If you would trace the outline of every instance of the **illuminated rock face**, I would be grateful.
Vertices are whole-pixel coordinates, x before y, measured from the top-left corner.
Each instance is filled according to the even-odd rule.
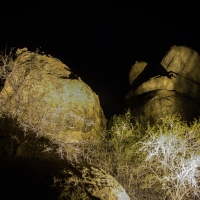
[[[1,182],[7,184],[1,184],[1,196],[7,198],[2,198],[8,200],[18,199],[22,200],[33,199],[56,200],[54,199],[87,200],[130,200],[130,198],[121,185],[111,176],[104,171],[94,166],[88,164],[86,165],[74,163],[73,165],[65,161],[60,160],[56,162],[49,162],[42,160],[30,159],[22,157],[4,156],[0,156],[0,163],[1,161],[0,170],[4,172],[1,175]]]
[[[132,67],[129,76],[129,80],[135,80],[131,83],[132,88],[125,98],[125,102],[126,108],[130,107],[134,115],[138,117],[140,122],[145,123],[150,120],[151,124],[156,123],[159,118],[165,115],[175,113],[180,113],[183,120],[192,121],[200,115],[200,57],[197,52],[196,52],[190,48],[183,46],[172,46],[169,52],[165,55],[160,64],[157,68],[157,73],[151,76],[148,74],[144,75],[145,70],[149,69],[148,65],[143,62],[137,63]],[[138,73],[133,75],[134,68]],[[137,70],[135,69],[139,68],[142,70]],[[139,64],[143,66],[141,68]],[[155,68],[157,66],[151,66]]]
[[[140,61],[141,62],[136,61],[136,62],[132,67],[129,73],[129,81],[130,85],[134,84],[135,86],[135,82],[142,73],[143,72],[145,71],[145,67],[147,69],[148,64],[146,62]]]
[[[99,132],[106,128],[106,120],[102,111],[98,97],[79,77],[72,73],[70,69],[60,61],[50,56],[42,55],[30,52],[25,48],[17,50],[17,58],[13,63],[12,70],[7,77],[5,84],[0,94],[0,116],[5,115],[5,119],[0,118],[0,155],[1,167],[4,172],[3,180],[10,180],[14,178],[9,176],[13,170],[18,174],[17,181],[12,185],[13,181],[9,181],[10,185],[3,188],[6,195],[8,188],[14,188],[14,191],[10,190],[7,199],[13,199],[13,193],[21,199],[27,199],[26,194],[33,196],[34,199],[89,199],[129,200],[130,198],[124,189],[115,179],[100,168],[83,163],[73,161],[73,165],[66,160],[71,157],[68,154],[73,153],[73,146],[79,148],[86,139],[94,140]],[[59,154],[59,149],[68,153],[61,162],[62,152]],[[24,194],[18,194],[19,188],[24,187]],[[29,189],[34,186],[35,190],[33,195]],[[35,134],[42,137],[35,139]],[[22,176],[19,182],[18,175]],[[26,182],[25,187],[22,182]],[[13,165],[13,169],[9,168]]]
[[[98,96],[92,91],[90,87],[83,82],[79,77],[72,73],[69,67],[68,67],[59,60],[53,57],[31,52],[24,48],[16,51],[17,57],[13,64],[13,68],[6,80],[5,85],[0,94],[0,102],[2,106],[1,113],[5,113],[9,117],[15,118],[18,122],[24,131],[29,130],[34,131],[39,136],[43,136],[51,140],[72,143],[82,141],[87,138],[91,138],[95,137],[98,131],[105,128],[106,124],[106,120],[103,112],[101,108]]]

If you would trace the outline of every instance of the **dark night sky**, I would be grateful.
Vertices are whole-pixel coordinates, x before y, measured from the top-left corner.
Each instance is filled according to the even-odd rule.
[[[152,1],[137,3],[133,3],[137,1],[112,1],[88,1],[80,3],[73,1],[73,3],[28,3],[22,4],[14,3],[1,6],[0,19],[0,50],[4,51],[6,46],[8,50],[12,47],[19,48],[27,47],[29,50],[33,51],[38,47],[47,54],[57,58],[67,65],[89,85],[100,97],[102,107],[110,107],[110,111],[107,111],[107,115],[113,114],[118,106],[117,102],[121,103],[129,89],[128,74],[131,67],[137,60],[145,61],[155,66],[159,64],[165,54],[172,45],[183,45],[191,47],[200,54],[199,27],[199,9],[197,5],[188,4],[186,5],[176,3],[170,4],[164,4],[163,2],[159,5]],[[114,100],[116,105],[111,105]]]

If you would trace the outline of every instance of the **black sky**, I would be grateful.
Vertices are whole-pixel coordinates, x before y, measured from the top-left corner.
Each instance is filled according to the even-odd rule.
[[[113,114],[117,104],[112,108],[113,98],[119,98],[115,101],[122,102],[129,89],[128,74],[131,67],[136,61],[145,61],[154,66],[158,65],[172,45],[183,45],[191,47],[199,53],[200,52],[199,29],[200,20],[199,15],[199,6],[192,4],[165,3],[161,2],[159,6],[157,2],[149,1],[146,2],[142,1],[88,1],[80,3],[77,1],[71,1],[74,3],[14,3],[1,6],[0,19],[0,50],[4,51],[6,46],[8,50],[12,47],[19,48],[26,47],[33,52],[37,47],[41,47],[41,51],[51,55],[59,59],[67,65],[89,85],[99,95],[103,107],[110,107],[110,112],[107,111],[108,115]],[[112,98],[108,97],[110,93]],[[113,95],[110,91],[114,91]]]

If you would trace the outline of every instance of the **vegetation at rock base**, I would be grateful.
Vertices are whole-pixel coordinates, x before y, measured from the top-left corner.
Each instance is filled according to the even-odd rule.
[[[131,198],[136,200],[151,199],[170,199],[174,200],[191,199],[199,198],[200,192],[199,184],[200,176],[200,156],[199,152],[200,146],[200,121],[196,120],[189,125],[181,120],[180,114],[172,114],[160,119],[156,125],[150,126],[145,130],[141,127],[143,126],[137,122],[137,120],[132,118],[129,110],[124,115],[114,116],[112,120],[112,124],[105,134],[92,149],[88,148],[84,156],[87,162],[92,162],[102,168],[116,178],[125,189]]]
[[[26,140],[26,136],[33,132],[36,136],[36,139],[43,138],[50,140],[48,151],[52,150],[51,146],[57,145],[58,148],[54,149],[61,158],[76,159],[77,149],[75,143],[83,142],[85,138],[93,137],[98,129],[106,126],[106,120],[101,109],[98,97],[83,81],[79,80],[66,79],[60,78],[64,74],[67,78],[71,73],[70,68],[69,68],[59,60],[48,55],[39,54],[38,50],[35,52],[31,52],[26,48],[16,50],[15,59],[11,49],[10,54],[2,53],[0,56],[0,80],[2,80],[0,98],[0,118],[8,118],[16,122],[14,125],[24,131],[24,140]],[[12,133],[12,137],[19,143],[21,138],[17,135]]]
[[[61,159],[69,159],[73,162],[86,162],[97,166],[113,176],[124,188],[131,198],[135,200],[156,199],[160,200],[169,199],[175,200],[196,199],[200,198],[200,190],[199,186],[200,174],[200,156],[199,152],[200,148],[200,121],[196,119],[193,123],[189,124],[182,121],[179,114],[172,114],[162,118],[153,126],[148,125],[146,129],[132,116],[129,109],[124,115],[113,116],[108,126],[107,130],[100,131],[95,139],[81,142],[82,143],[74,144],[57,143],[53,143],[53,140],[39,147],[41,152],[50,151],[54,151],[59,155]],[[0,76],[1,80],[5,81],[13,67],[12,54],[7,55],[1,55],[1,65]],[[25,145],[26,138],[30,131],[35,132],[37,141],[41,136],[37,131],[36,127],[31,128],[19,121],[18,124],[24,132],[24,141],[19,141],[18,135],[12,135],[13,140]],[[0,110],[0,118],[6,117],[6,113],[2,107]]]

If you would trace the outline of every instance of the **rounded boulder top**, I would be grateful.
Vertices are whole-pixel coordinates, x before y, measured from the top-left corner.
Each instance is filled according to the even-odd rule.
[[[198,53],[194,50],[191,48],[184,46],[177,46],[175,45],[171,47],[171,48],[163,58],[161,62],[161,65],[169,72],[174,72],[178,74],[180,76],[182,76],[198,83],[200,83],[200,72],[199,74],[200,68],[200,57]]]
[[[136,61],[134,65],[132,66],[130,71],[129,74],[129,82],[131,86],[134,81],[135,80],[136,80],[139,75],[143,72],[145,68],[145,67],[149,64],[143,61]]]

